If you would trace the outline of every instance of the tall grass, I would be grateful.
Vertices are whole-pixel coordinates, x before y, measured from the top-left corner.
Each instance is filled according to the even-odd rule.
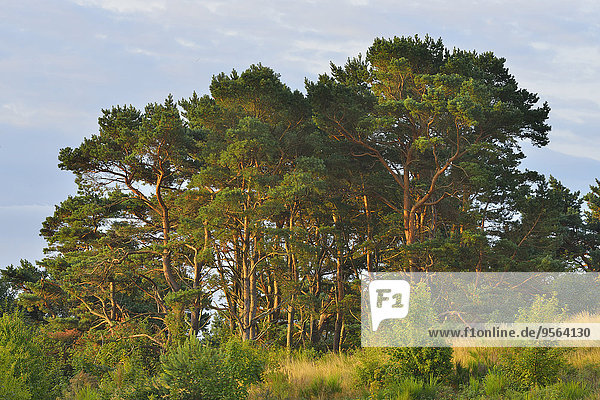
[[[456,367],[450,380],[440,381],[430,381],[407,376],[390,381],[384,365],[389,365],[390,358],[384,349],[362,349],[350,354],[328,354],[321,356],[309,351],[290,354],[283,352],[274,355],[262,382],[251,388],[249,398],[254,400],[333,399],[381,399],[497,399],[600,399],[600,348],[574,348],[565,353],[566,365],[558,380],[547,384],[520,388],[515,386],[511,376],[502,364],[507,361],[504,352],[520,354],[517,349],[503,348],[454,348],[453,361]]]
[[[316,357],[312,354],[297,353],[288,356],[280,355],[267,372],[263,383],[250,389],[250,399],[330,399],[345,399],[363,395],[357,384],[356,373],[357,356],[348,354],[327,354],[321,357]]]

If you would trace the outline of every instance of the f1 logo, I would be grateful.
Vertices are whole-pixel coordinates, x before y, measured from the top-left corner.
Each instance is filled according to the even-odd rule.
[[[407,317],[409,306],[410,290],[410,286],[408,282],[403,280],[375,280],[369,283],[369,294],[371,314],[371,319],[373,331],[377,330],[381,322],[386,319],[401,319]]]

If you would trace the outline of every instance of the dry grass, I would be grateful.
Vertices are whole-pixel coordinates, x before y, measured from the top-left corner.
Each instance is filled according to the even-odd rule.
[[[309,353],[301,353],[293,355],[280,354],[272,364],[264,382],[251,388],[249,400],[316,399],[352,399],[369,398],[369,384],[360,383],[360,377],[356,372],[363,367],[368,369],[373,366],[384,365],[388,357],[384,350],[366,348],[351,354],[327,354],[320,358],[315,358]],[[588,391],[587,399],[600,399],[600,348],[587,347],[573,348],[565,353],[569,367],[564,372],[565,381],[580,382]],[[501,351],[510,351],[510,348],[455,347],[453,353],[453,362],[468,369],[470,375],[481,381],[499,361]],[[600,321],[600,316],[579,315],[577,321],[594,322]],[[522,398],[538,398],[532,393],[521,393]],[[446,390],[457,391],[449,386]]]
[[[459,364],[463,366],[468,366],[478,362],[488,368],[498,363],[500,348],[482,347],[457,347],[453,349],[453,361],[455,364]]]
[[[317,359],[301,355],[283,357],[267,372],[265,382],[261,385],[253,387],[250,392],[250,399],[262,399],[266,400],[285,399],[340,399],[355,398],[361,395],[356,383],[355,366],[357,362],[354,355],[329,353]]]
[[[339,380],[343,389],[351,389],[347,387],[355,382],[354,369],[349,366],[355,364],[349,359],[352,357],[344,354],[328,354],[317,360],[288,359],[283,361],[280,371],[286,373],[293,386],[307,386],[317,378],[327,378]]]

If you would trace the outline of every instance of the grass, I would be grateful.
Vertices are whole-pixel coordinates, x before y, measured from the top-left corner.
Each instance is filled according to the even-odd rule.
[[[558,380],[545,386],[533,386],[527,389],[515,387],[511,382],[511,377],[499,366],[502,361],[501,352],[512,351],[506,348],[455,348],[453,353],[454,375],[443,382],[435,380],[419,380],[409,376],[393,380],[385,378],[385,365],[390,361],[386,351],[381,349],[360,349],[351,354],[327,354],[319,357],[309,351],[291,354],[281,353],[274,357],[262,383],[251,388],[249,398],[254,400],[313,399],[360,399],[371,400],[382,399],[516,399],[520,400],[535,399],[564,399],[568,400],[583,399],[600,399],[600,348],[574,348],[566,352],[565,367]]]
[[[316,357],[310,353],[306,355],[302,353],[288,355],[280,355],[273,361],[269,370],[265,375],[264,382],[251,388],[249,399],[344,399],[361,397],[364,391],[357,387],[357,356],[348,354],[337,354],[329,353],[321,357]]]

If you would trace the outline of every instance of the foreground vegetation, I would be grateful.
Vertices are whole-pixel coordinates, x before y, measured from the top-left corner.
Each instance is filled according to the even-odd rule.
[[[161,354],[157,349],[138,339],[115,340],[91,334],[58,336],[49,334],[47,328],[36,329],[31,327],[22,314],[5,313],[0,320],[0,398],[14,400],[46,399],[91,400],[177,399],[182,400],[213,399],[440,399],[596,399],[600,390],[600,348],[442,348],[358,349],[339,354],[319,352],[313,349],[290,351],[283,349],[267,349],[233,338],[219,344],[206,340],[188,339]]]
[[[585,350],[562,351],[543,349],[502,351],[430,349],[360,350],[360,274],[366,271],[597,271],[600,267],[600,182],[585,195],[570,190],[556,179],[520,169],[522,140],[541,147],[549,142],[549,106],[517,83],[501,59],[490,53],[447,49],[441,40],[415,37],[376,39],[368,51],[306,84],[306,94],[289,89],[274,70],[261,65],[214,76],[208,95],[148,104],[142,111],[128,105],[102,110],[98,133],[83,140],[79,147],[61,149],[59,167],[74,174],[79,193],[67,197],[42,224],[41,234],[48,243],[44,260],[5,267],[0,282],[1,327],[0,332],[0,397],[10,399],[92,399],[347,398],[477,398],[481,397],[580,398],[598,390],[596,352]]]

